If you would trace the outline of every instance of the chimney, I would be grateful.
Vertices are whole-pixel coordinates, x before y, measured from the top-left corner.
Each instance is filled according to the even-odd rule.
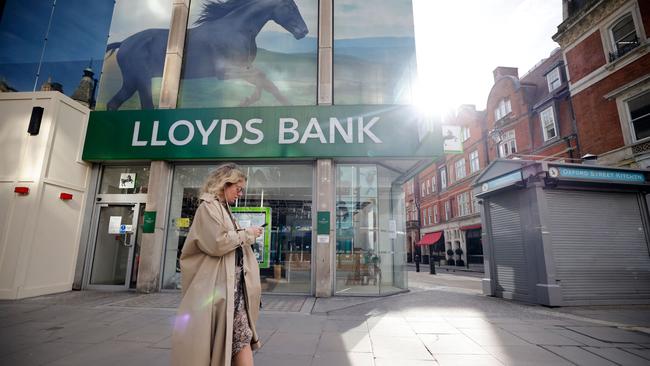
[[[504,76],[514,76],[517,80],[518,78],[518,68],[514,67],[506,67],[500,66],[493,70],[494,81],[495,83],[501,78]]]
[[[463,104],[457,109],[462,112],[463,111],[475,112],[476,110],[476,106],[473,104]]]

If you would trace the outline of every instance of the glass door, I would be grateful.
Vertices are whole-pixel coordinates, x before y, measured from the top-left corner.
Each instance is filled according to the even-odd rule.
[[[133,203],[119,203],[115,204],[103,203],[96,206],[95,223],[95,239],[88,282],[88,287],[106,287],[125,288],[134,287],[137,276],[137,255],[139,251],[139,230],[141,218],[141,204]]]
[[[399,176],[397,172],[375,164],[337,164],[336,177],[336,197],[335,216],[336,220],[335,293],[339,295],[376,295],[400,292],[407,288],[405,260],[406,256],[404,198],[401,186],[395,182]]]

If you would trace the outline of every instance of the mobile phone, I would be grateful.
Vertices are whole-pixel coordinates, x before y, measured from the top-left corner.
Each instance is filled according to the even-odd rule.
[[[260,227],[265,227],[269,224],[267,223],[263,223],[265,224],[260,225]]]

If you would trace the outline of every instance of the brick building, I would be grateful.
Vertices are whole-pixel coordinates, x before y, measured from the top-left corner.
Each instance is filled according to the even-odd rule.
[[[563,21],[553,39],[561,45],[573,105],[581,154],[598,154],[598,164],[647,168],[650,164],[650,42],[650,1],[629,0],[590,1],[563,0]]]
[[[576,128],[572,115],[572,108],[566,80],[561,52],[555,50],[520,79],[516,68],[506,67],[497,67],[494,71],[494,84],[489,94],[486,106],[487,110],[485,122],[489,138],[488,147],[489,159],[513,157],[531,159],[571,160],[579,158],[579,150],[576,138]]]
[[[482,254],[480,217],[471,190],[471,185],[478,174],[492,161],[498,158],[520,158],[538,160],[562,160],[572,162],[581,157],[562,53],[558,50],[554,51],[520,79],[516,68],[498,66],[494,71],[494,83],[488,96],[485,111],[477,111],[474,106],[461,106],[454,116],[446,119],[443,124],[462,126],[463,154],[448,154],[434,162],[413,179],[416,189],[411,195],[406,190],[407,206],[419,209],[419,240],[409,245],[409,252],[414,253],[418,250],[417,242],[425,243],[434,240],[440,240],[433,248],[448,262],[462,260],[461,264],[482,263]],[[422,253],[423,262],[427,264],[429,251],[427,247]],[[450,249],[454,251],[452,255],[445,253]]]
[[[435,241],[434,251],[441,255],[448,250],[460,249],[462,254],[444,255],[445,261],[461,259],[464,265],[469,261],[482,262],[482,248],[480,242],[480,218],[471,193],[471,185],[474,178],[489,161],[485,144],[484,111],[479,111],[472,105],[463,105],[456,111],[455,115],[448,117],[444,123],[461,127],[463,154],[448,154],[435,161],[418,175],[419,187],[420,233],[421,239]],[[428,248],[422,251],[423,261],[427,264],[429,252]]]

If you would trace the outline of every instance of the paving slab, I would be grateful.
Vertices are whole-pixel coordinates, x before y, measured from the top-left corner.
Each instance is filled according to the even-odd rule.
[[[605,342],[599,340],[566,328],[557,328],[550,330],[555,334],[556,334],[575,340],[583,345],[597,347],[601,348],[614,347],[612,348],[619,347],[634,346],[634,344],[615,343],[611,343]]]
[[[162,366],[170,364],[171,351],[167,349],[159,349],[149,348],[141,344],[136,344],[128,342],[107,341],[102,343],[92,345],[80,351],[61,358],[47,365],[50,366],[85,366],[89,365],[96,366],[127,366],[150,365]]]
[[[500,366],[505,365],[497,359],[490,355],[460,355],[438,354],[433,354],[437,362],[442,366],[478,366],[476,365],[485,366]]]
[[[414,336],[410,337],[387,336],[371,335],[372,349],[376,358],[391,359],[406,360],[429,360],[434,361],[433,357],[418,337]]]
[[[423,334],[418,336],[432,354],[461,354],[465,355],[480,354],[487,354],[486,350],[480,346],[470,338],[463,334],[445,334],[433,335]]]
[[[650,343],[650,335],[643,333],[611,327],[587,326],[582,326],[580,327],[566,327],[576,332],[577,332],[602,341],[614,343]]]
[[[369,330],[365,317],[358,319],[350,319],[346,320],[332,319],[327,319],[323,325],[323,331],[328,332],[335,332],[344,333],[355,332],[359,332],[367,334]]]
[[[320,334],[298,333],[275,332],[271,338],[267,341],[262,340],[263,344],[261,349],[258,350],[257,354],[268,353],[286,355],[290,354],[295,355],[306,355],[313,356],[317,348],[320,337]]]
[[[374,357],[372,353],[341,352],[321,352],[317,352],[312,361],[311,366],[334,366],[332,365],[341,366],[374,366]]]
[[[562,346],[579,346],[584,345],[578,341],[571,338],[566,337],[551,331],[546,331],[542,330],[540,331],[511,331],[511,333],[520,338],[532,344],[539,345]]]
[[[398,364],[401,366],[435,366],[440,364],[436,361],[432,360],[400,360]],[[390,359],[375,358],[375,366],[396,366],[396,359]]]
[[[412,330],[417,334],[456,334],[460,333],[460,330],[452,325],[445,321],[432,322],[426,321],[421,322],[413,321],[408,323]]]
[[[646,359],[650,361],[650,348],[639,349],[637,348],[622,348],[626,351],[629,352]]]
[[[484,346],[484,349],[504,364],[511,365],[538,365],[542,366],[559,365],[572,365],[572,363],[541,347],[532,345],[525,346]]]
[[[525,340],[510,333],[495,327],[496,328],[488,329],[483,328],[479,329],[461,329],[462,333],[472,339],[473,341],[482,346],[516,345],[527,345],[530,343],[525,341]]]
[[[615,366],[616,364],[582,348],[574,346],[546,346],[545,348],[554,353],[578,365],[591,366]]]
[[[646,366],[649,364],[648,360],[635,354],[616,348],[604,348],[586,347],[585,349],[589,351],[615,363],[620,365],[631,366]]]
[[[370,337],[367,333],[355,332],[342,333],[328,332],[322,332],[318,345],[317,352],[347,352],[368,353],[372,353],[372,347]]]
[[[78,352],[90,346],[89,344],[71,343],[53,343],[43,343],[25,348],[2,357],[0,357],[0,364],[6,366],[23,366],[42,365],[53,362],[63,357],[73,353]]]
[[[254,361],[256,365],[263,366],[310,366],[313,360],[313,355],[304,355],[286,354],[281,357],[274,353],[264,353],[256,352],[254,356]]]

